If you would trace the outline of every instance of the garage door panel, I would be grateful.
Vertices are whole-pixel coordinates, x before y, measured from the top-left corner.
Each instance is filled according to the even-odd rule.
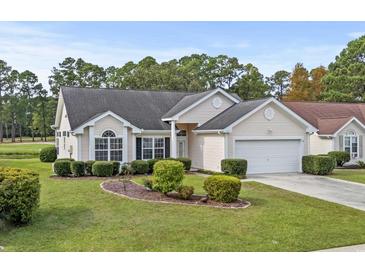
[[[236,141],[235,146],[235,158],[243,158],[248,160],[248,174],[259,173],[291,172],[295,172],[299,171],[300,151],[300,140],[259,140],[250,141],[244,140],[246,141]]]

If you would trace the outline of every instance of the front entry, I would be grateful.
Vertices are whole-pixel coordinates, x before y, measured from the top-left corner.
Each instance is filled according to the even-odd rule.
[[[184,138],[178,137],[177,142],[177,157],[187,157],[186,148],[186,138]]]

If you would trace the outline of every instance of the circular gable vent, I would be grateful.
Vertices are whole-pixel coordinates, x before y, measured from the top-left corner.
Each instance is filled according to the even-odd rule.
[[[217,109],[221,107],[222,103],[222,101],[219,97],[215,97],[212,102],[213,107]]]
[[[270,106],[269,108],[266,108],[264,112],[264,115],[267,120],[272,120],[274,118],[275,114],[274,108],[273,110]]]

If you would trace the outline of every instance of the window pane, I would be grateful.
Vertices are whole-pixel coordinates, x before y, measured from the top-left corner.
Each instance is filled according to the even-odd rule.
[[[111,138],[110,141],[110,149],[115,150],[113,149],[117,149],[119,150],[123,148],[122,143],[123,139],[121,138]]]
[[[352,152],[355,153],[357,152],[357,143],[354,143],[353,141],[352,146]]]
[[[109,160],[114,161],[120,161],[124,160],[122,158],[122,150],[117,150],[113,151],[110,151],[110,155],[111,159]]]
[[[109,130],[108,130],[104,132],[103,131],[102,137],[116,137],[114,132]]]
[[[164,149],[155,149],[155,159],[159,159],[164,158]]]
[[[99,160],[106,161],[108,160],[108,151],[95,151],[95,160]]]
[[[153,146],[153,142],[152,144],[153,139],[151,138],[143,138],[143,148],[152,148]]]
[[[350,137],[345,137],[345,147],[349,147],[350,145]]]
[[[154,140],[155,148],[164,148],[164,138],[155,138]]]
[[[143,159],[152,159],[153,156],[152,149],[143,149]]]
[[[98,150],[105,150],[103,149],[107,150],[108,148],[108,139],[104,138],[95,138],[95,149]]]

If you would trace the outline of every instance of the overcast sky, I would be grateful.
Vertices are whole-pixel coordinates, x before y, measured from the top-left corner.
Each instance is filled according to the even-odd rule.
[[[289,22],[202,22],[90,22],[0,22],[0,58],[8,62],[12,67],[21,71],[28,69],[37,74],[44,85],[48,88],[48,77],[52,68],[68,56],[76,58],[80,57],[87,61],[106,67],[111,65],[120,66],[130,60],[137,62],[144,57],[150,55],[161,61],[177,58],[194,53],[206,53],[213,56],[221,54],[238,57],[241,63],[253,63],[266,77],[279,69],[291,70],[297,62],[302,62],[308,69],[321,65],[327,66],[344,47],[351,40],[365,34],[365,22],[324,22],[320,23],[310,22],[293,23]]]

